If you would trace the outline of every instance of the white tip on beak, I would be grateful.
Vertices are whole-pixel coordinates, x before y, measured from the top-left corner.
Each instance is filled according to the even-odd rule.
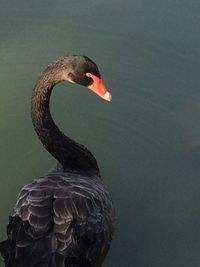
[[[103,96],[104,99],[110,102],[112,99],[112,98],[111,94],[107,91]]]

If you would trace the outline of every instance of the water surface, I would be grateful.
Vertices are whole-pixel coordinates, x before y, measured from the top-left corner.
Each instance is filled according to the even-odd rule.
[[[77,85],[60,85],[55,89],[52,100],[52,112],[54,118],[65,133],[87,146],[95,155],[99,163],[102,175],[112,194],[117,213],[116,232],[108,255],[103,265],[105,267],[180,267],[197,267],[200,263],[200,232],[199,228],[200,212],[200,97],[199,83],[200,55],[199,49],[200,45],[200,2],[195,0],[170,0],[164,1],[154,0],[66,1],[27,1],[23,0],[17,3],[13,1],[0,1],[0,78],[1,82],[0,99],[0,125],[1,129],[0,150],[1,173],[0,186],[0,238],[5,238],[5,228],[20,188],[34,178],[46,172],[54,161],[43,148],[37,139],[32,127],[30,117],[30,103],[31,91],[38,75],[44,66],[52,60],[66,54],[86,54],[98,63],[105,83],[114,96],[111,104],[105,103],[90,92]]]

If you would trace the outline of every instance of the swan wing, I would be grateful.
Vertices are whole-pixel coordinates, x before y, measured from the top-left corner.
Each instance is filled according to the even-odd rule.
[[[14,217],[19,217],[23,222],[23,230],[29,238],[24,238],[24,234],[17,241],[17,247],[30,247],[30,243],[37,242],[45,237],[48,243],[48,253],[58,253],[67,257],[79,257],[82,255],[92,258],[96,258],[107,246],[111,240],[113,231],[114,211],[111,199],[107,190],[99,178],[84,177],[71,174],[67,174],[57,172],[48,174],[34,181],[30,184],[25,186],[22,190],[17,201],[14,213]]]

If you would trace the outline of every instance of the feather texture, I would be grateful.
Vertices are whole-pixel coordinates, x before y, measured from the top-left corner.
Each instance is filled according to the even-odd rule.
[[[100,81],[100,74],[98,68],[94,62],[85,56],[68,56],[58,60],[47,66],[39,78],[33,91],[31,115],[33,124],[36,132],[40,140],[49,153],[58,161],[57,166],[49,171],[46,175],[35,180],[31,183],[23,187],[18,197],[14,212],[9,221],[7,228],[7,240],[0,243],[0,251],[4,259],[6,267],[93,267],[98,257],[107,250],[113,234],[114,210],[111,198],[106,188],[103,184],[100,178],[98,165],[96,159],[86,147],[77,143],[62,133],[54,122],[51,116],[49,106],[50,96],[54,86],[58,83],[65,80],[73,81],[88,87],[94,82],[85,74],[90,73],[96,76],[97,80]]]
[[[114,217],[114,211],[111,198],[107,190],[98,176],[94,177],[83,176],[71,173],[53,172],[35,180],[31,183],[23,187],[18,197],[13,216],[11,218],[8,227],[8,241],[15,249],[12,254],[12,256],[8,253],[4,256],[7,262],[13,264],[8,266],[18,266],[23,267],[27,266],[31,267],[41,265],[41,253],[44,260],[44,266],[66,266],[66,262],[73,259],[76,261],[78,257],[84,259],[84,261],[92,264],[103,252],[107,248],[112,238]],[[61,265],[57,265],[58,258]],[[51,260],[48,259],[51,255]]]

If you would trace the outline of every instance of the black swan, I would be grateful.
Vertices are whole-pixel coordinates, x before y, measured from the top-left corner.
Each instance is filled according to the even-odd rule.
[[[62,81],[68,81],[82,85],[90,89],[107,101],[111,101],[111,95],[106,89],[101,79],[98,68],[92,60],[85,56],[81,56],[74,55],[64,57],[48,65],[44,70],[39,78],[33,91],[32,100],[32,108],[31,112],[33,125],[38,136],[44,146],[47,150],[58,162],[55,168],[52,169],[45,175],[36,179],[29,184],[23,187],[18,197],[17,201],[13,214],[9,219],[9,223],[7,227],[7,240],[0,242],[0,251],[4,259],[5,266],[10,267],[94,267],[95,263],[108,248],[113,234],[113,226],[115,215],[111,198],[100,177],[99,169],[95,158],[87,148],[77,143],[62,133],[55,124],[50,114],[49,105],[50,97],[53,87],[58,83]]]

